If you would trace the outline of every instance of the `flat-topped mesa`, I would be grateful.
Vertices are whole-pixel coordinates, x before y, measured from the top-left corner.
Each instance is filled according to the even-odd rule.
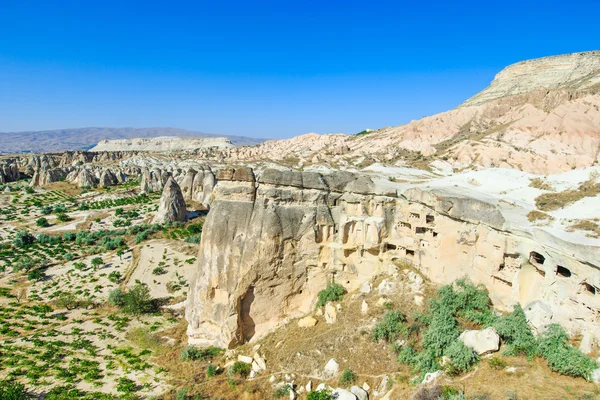
[[[193,151],[210,148],[224,149],[234,147],[230,140],[226,137],[204,138],[182,137],[172,137],[164,136],[162,137],[126,139],[104,140],[99,142],[91,151],[103,152],[110,151],[142,151],[157,152],[180,151]]]
[[[553,89],[564,89],[576,92],[595,90],[596,94],[600,88],[600,51],[585,52],[546,57],[518,62],[507,67],[497,74],[489,87],[464,102],[462,106],[478,105],[507,96],[516,95],[530,92],[538,88]]]
[[[376,275],[412,266],[436,284],[446,284],[465,276],[486,285],[495,304],[500,309],[510,309],[517,301],[525,306],[537,301],[552,312],[552,321],[569,325],[571,331],[586,329],[600,336],[600,329],[594,322],[600,309],[600,301],[587,288],[600,288],[600,272],[597,264],[600,248],[566,243],[541,230],[532,235],[518,222],[524,220],[505,213],[501,203],[485,196],[472,197],[462,189],[450,185],[440,188],[394,183],[371,176],[341,172],[325,174],[267,169],[258,175],[248,168],[227,168],[218,172],[210,211],[205,222],[199,251],[196,275],[192,280],[186,308],[189,342],[193,344],[231,346],[261,337],[288,319],[304,315],[314,309],[317,293],[334,280],[351,292]],[[569,279],[564,278],[563,270],[570,271]]]

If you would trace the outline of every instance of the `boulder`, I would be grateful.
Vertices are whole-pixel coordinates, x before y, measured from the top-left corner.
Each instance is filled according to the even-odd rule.
[[[327,363],[324,368],[323,372],[325,376],[329,378],[337,376],[339,373],[339,364],[332,357]]]
[[[467,330],[462,333],[459,338],[466,346],[472,348],[477,354],[481,355],[492,352],[495,352],[499,350],[500,342],[500,338],[494,328],[488,328],[481,330]]]
[[[524,312],[526,316],[528,322],[533,329],[534,334],[540,334],[546,331],[548,326],[553,323],[553,314],[551,309],[549,305],[541,301],[534,301],[528,305],[524,308]]]
[[[600,368],[596,368],[598,369],[593,370],[591,376],[591,380],[595,383],[600,383]]]
[[[360,288],[360,292],[366,294],[370,293],[372,289],[372,286],[370,282],[365,282]]]
[[[349,391],[340,388],[336,388],[332,393],[334,399],[339,400],[357,400],[357,398],[354,394]]]
[[[361,311],[363,314],[367,313],[369,308],[367,303],[364,299],[361,306]]]
[[[352,394],[354,394],[358,400],[368,400],[368,392],[362,388],[358,386],[352,386],[350,390]]]
[[[248,356],[240,355],[238,355],[237,360],[246,364],[252,364],[253,360],[253,358]]]
[[[579,349],[582,353],[587,355],[593,352],[595,344],[595,338],[594,336],[591,332],[587,331],[583,333],[581,342],[579,348]]]
[[[316,325],[317,324],[317,320],[313,317],[309,315],[303,318],[298,321],[298,326],[301,327],[307,328],[308,327],[312,327]]]
[[[437,371],[425,374],[425,376],[422,382],[422,384],[430,384],[436,382],[437,379],[443,375],[443,371],[439,370]]]
[[[335,307],[329,302],[328,302],[325,307],[325,311],[324,315],[325,317],[325,321],[329,324],[333,324],[336,322],[337,318],[337,312]]]

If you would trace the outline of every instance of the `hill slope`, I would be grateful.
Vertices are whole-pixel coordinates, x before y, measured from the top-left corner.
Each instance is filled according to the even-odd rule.
[[[406,162],[417,163],[421,168],[438,159],[447,160],[455,169],[501,167],[546,174],[595,165],[599,162],[600,134],[600,50],[537,59],[517,63],[506,68],[498,74],[490,86],[455,109],[395,127],[388,127],[360,135],[308,135],[288,140],[266,142],[253,149],[231,149],[232,156],[245,160],[258,156],[270,159],[300,158],[304,165],[311,162],[330,162],[332,166],[351,165],[362,167],[365,163],[380,162],[400,166]]]

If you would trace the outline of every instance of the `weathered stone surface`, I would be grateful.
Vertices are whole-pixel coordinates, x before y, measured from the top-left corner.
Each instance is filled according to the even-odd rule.
[[[306,316],[298,321],[298,326],[301,327],[312,327],[316,325],[317,324],[317,320],[314,317],[310,316]]]
[[[334,324],[337,320],[337,311],[335,307],[329,302],[325,305],[325,310],[324,315],[326,323],[330,324]]]
[[[179,186],[173,178],[169,178],[164,187],[157,213],[154,219],[154,223],[162,224],[168,222],[184,222],[187,218],[187,211],[185,202]]]
[[[369,396],[368,397],[368,392],[364,389],[358,386],[352,386],[350,390],[352,394],[354,394],[358,400],[368,400]]]
[[[462,332],[459,338],[466,346],[471,348],[479,355],[495,352],[499,350],[500,342],[500,337],[493,328],[488,328],[481,330],[469,330]]]
[[[336,388],[332,393],[333,397],[334,398],[338,400],[356,400],[357,398],[354,394],[349,391],[340,388]]]
[[[332,357],[327,363],[324,368],[323,373],[325,377],[334,377],[338,375],[339,373],[339,365]]]

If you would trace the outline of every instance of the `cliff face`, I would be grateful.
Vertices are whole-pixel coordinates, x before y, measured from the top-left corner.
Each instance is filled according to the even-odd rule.
[[[565,89],[575,93],[586,92],[600,84],[600,50],[591,52],[575,53],[529,60],[516,63],[509,66],[497,74],[490,86],[462,104],[468,106],[481,104],[504,97],[526,93],[530,92],[538,88],[553,89]]]
[[[434,189],[396,184],[373,177],[340,172],[323,175],[315,173],[267,170],[255,178],[252,169],[224,169],[218,173],[213,202],[205,224],[199,252],[197,276],[192,282],[186,310],[190,343],[232,346],[263,335],[288,318],[307,314],[314,306],[318,292],[334,280],[352,291],[375,275],[412,265],[434,283],[446,284],[464,276],[487,286],[497,308],[507,309],[517,302],[525,306],[534,304],[532,319],[547,319],[564,324],[572,331],[587,330],[600,334],[595,322],[600,305],[596,292],[600,285],[598,259],[600,248],[567,243],[543,231],[525,231],[497,199],[466,195],[463,191],[452,186]],[[550,310],[540,318],[540,310]]]

